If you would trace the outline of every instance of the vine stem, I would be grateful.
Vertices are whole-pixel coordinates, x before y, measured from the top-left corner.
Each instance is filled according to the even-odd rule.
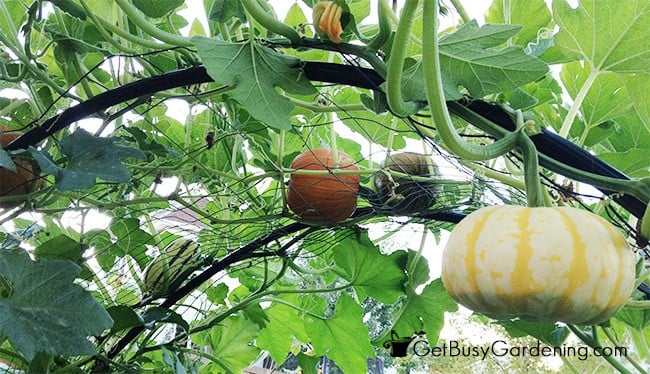
[[[460,162],[463,166],[467,167],[476,173],[486,177],[487,178],[496,180],[500,182],[521,190],[525,190],[525,183],[519,179],[511,177],[506,174],[488,168],[478,164],[463,160],[460,160]]]
[[[611,327],[604,327],[600,326],[605,335],[611,343],[615,346],[620,346],[620,342],[615,336]],[[624,355],[625,359],[637,369],[641,373],[646,373],[646,371],[638,362],[628,355]],[[645,352],[647,352],[647,345],[645,348]],[[645,337],[642,342],[645,343]]]
[[[492,144],[485,146],[481,146],[464,141],[454,127],[444,97],[441,74],[437,33],[439,22],[437,14],[439,7],[438,0],[424,0],[423,21],[423,41],[422,60],[425,88],[430,108],[431,117],[438,131],[439,136],[452,153],[460,157],[471,160],[486,160],[495,158],[510,152],[515,146],[518,141],[518,133],[509,133]]]
[[[257,0],[241,0],[241,2],[244,6],[246,10],[250,15],[253,18],[263,27],[269,31],[285,37],[293,43],[300,43],[301,37],[299,33],[294,29],[275,18],[272,14],[261,7]],[[252,35],[255,33],[251,31],[250,34]]]
[[[73,94],[61,87],[43,70],[39,68],[37,64],[35,64],[23,53],[18,49],[4,33],[0,33],[0,44],[3,44],[12,51],[23,64],[23,69],[27,69],[32,75],[41,80],[56,91],[60,96],[69,97],[80,102],[84,100]],[[4,4],[1,1],[0,4]]]
[[[460,1],[461,0],[452,0],[450,1],[453,6],[463,22],[464,23],[468,23],[471,19],[468,14],[464,7]]]
[[[390,16],[389,15],[392,10],[391,10],[387,0],[378,0],[378,22],[379,30],[377,34],[368,45],[368,48],[375,51],[379,50],[390,38],[392,29]]]
[[[406,117],[415,113],[423,107],[419,102],[411,101],[405,102],[402,95],[402,75],[408,40],[415,18],[415,12],[418,6],[419,0],[406,0],[400,15],[400,19],[397,28],[392,45],[390,57],[387,64],[386,93],[388,104],[392,113],[396,116],[401,117]]]
[[[517,123],[519,135],[518,147],[521,150],[524,162],[524,176],[527,204],[530,207],[544,207],[546,203],[539,173],[539,160],[537,151],[532,141],[526,133],[526,127],[532,124],[528,122],[523,124],[523,115],[521,111],[517,111]]]
[[[650,206],[649,204],[646,208],[642,218],[641,217],[640,226],[640,234],[642,238],[646,240],[650,240]]]
[[[567,324],[567,327],[583,342],[593,349],[597,348],[601,348],[600,344],[596,344],[596,343],[593,339],[583,332],[575,325]],[[610,365],[623,374],[632,374],[629,370],[623,366],[621,362],[618,361],[611,356],[607,355],[603,355],[603,357]]]
[[[145,17],[143,13],[127,0],[115,0],[115,2],[131,21],[147,34],[163,42],[178,46],[191,47],[194,45],[190,42],[190,38],[183,36],[169,33],[158,28],[149,22]]]
[[[567,115],[564,120],[559,132],[559,135],[566,139],[579,110],[591,87],[595,81],[599,74],[599,71],[593,68],[592,68],[587,78],[577,94],[571,107]]]

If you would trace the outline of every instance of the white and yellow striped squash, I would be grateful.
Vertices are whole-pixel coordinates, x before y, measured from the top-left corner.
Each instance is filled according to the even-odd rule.
[[[518,317],[525,320],[539,322],[561,321],[574,324],[596,324],[606,320],[622,307],[633,291],[635,278],[635,255],[623,236],[606,220],[590,212],[570,207],[548,208],[533,208],[506,205],[482,208],[470,214],[455,227],[443,252],[442,277],[446,290],[452,298],[470,309],[495,319],[509,319]]]

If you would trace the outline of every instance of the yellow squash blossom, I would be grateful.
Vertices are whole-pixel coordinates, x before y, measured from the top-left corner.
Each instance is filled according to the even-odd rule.
[[[343,30],[341,23],[341,16],[343,12],[343,9],[333,1],[321,1],[315,5],[313,9],[313,24],[318,34],[322,36],[327,36],[328,39],[335,43],[339,43],[343,42],[341,35]]]

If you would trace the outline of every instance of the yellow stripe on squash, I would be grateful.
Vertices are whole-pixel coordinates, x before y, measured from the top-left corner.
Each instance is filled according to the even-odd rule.
[[[470,309],[495,319],[509,319],[518,317],[525,320],[541,322],[561,321],[574,324],[596,324],[606,320],[622,307],[633,291],[635,278],[635,255],[623,236],[606,220],[588,211],[568,207],[548,208],[532,208],[506,205],[482,208],[469,215],[455,227],[443,252],[442,267],[442,279],[450,296]]]

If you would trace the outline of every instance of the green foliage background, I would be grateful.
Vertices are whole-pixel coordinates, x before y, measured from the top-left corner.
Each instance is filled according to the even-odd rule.
[[[468,212],[490,204],[526,204],[521,162],[512,155],[476,163],[450,154],[437,135],[426,108],[406,119],[387,112],[386,96],[353,86],[309,81],[300,67],[304,61],[329,62],[373,69],[385,77],[400,9],[391,10],[388,39],[382,40],[375,1],[346,0],[345,44],[314,38],[310,12],[314,1],[296,1],[281,22],[300,37],[298,44],[254,15],[257,6],[275,18],[272,5],[263,0],[203,0],[207,24],[179,15],[184,1],[114,0],[7,0],[0,2],[0,124],[25,132],[67,109],[114,88],[180,69],[202,65],[214,82],[175,88],[113,106],[71,125],[26,150],[0,152],[0,167],[13,168],[12,156],[32,159],[44,186],[30,193],[18,208],[0,210],[0,358],[13,370],[35,372],[237,372],[268,357],[278,364],[297,362],[307,374],[329,360],[345,373],[366,372],[367,358],[388,357],[385,345],[393,338],[424,332],[434,346],[448,316],[459,309],[429,268],[428,258],[437,258],[442,234],[454,226],[422,214],[399,216],[373,208],[371,198],[360,196],[357,215],[337,227],[294,225],[301,220],[286,207],[285,194],[292,159],[305,150],[328,146],[346,151],[361,167],[361,186],[369,190],[385,156],[408,150],[431,154],[443,173],[428,179],[444,186],[430,212]],[[470,96],[523,111],[539,125],[552,130],[638,181],[650,177],[650,1],[581,1],[577,9],[560,0],[549,6],[542,0],[495,0],[485,15],[485,25],[463,17],[462,1],[442,2],[456,24],[439,35],[444,92],[448,101]],[[650,355],[646,342],[648,315],[642,305],[622,310],[604,326],[573,329],[564,325],[498,321],[513,338],[525,336],[557,347],[572,333],[590,345],[629,345],[631,356],[610,363],[620,371],[644,371]],[[171,242],[185,236],[201,244],[201,264],[188,279],[196,278],[209,267],[228,261],[227,266],[175,301],[151,300],[142,284],[145,269]],[[572,192],[563,176],[544,169],[546,200],[591,210],[617,224],[632,239],[638,235],[635,217],[608,198],[596,196],[582,183]],[[422,62],[422,13],[419,7],[407,43],[401,87],[405,101],[425,102]],[[457,117],[454,123],[467,140],[481,145],[493,138]],[[578,371],[599,365],[601,358],[585,363],[568,358],[564,368]],[[411,248],[398,238],[416,232],[421,244]],[[456,370],[465,365],[451,362],[444,370]],[[638,283],[648,275],[641,263]],[[431,129],[427,137],[418,128]]]

